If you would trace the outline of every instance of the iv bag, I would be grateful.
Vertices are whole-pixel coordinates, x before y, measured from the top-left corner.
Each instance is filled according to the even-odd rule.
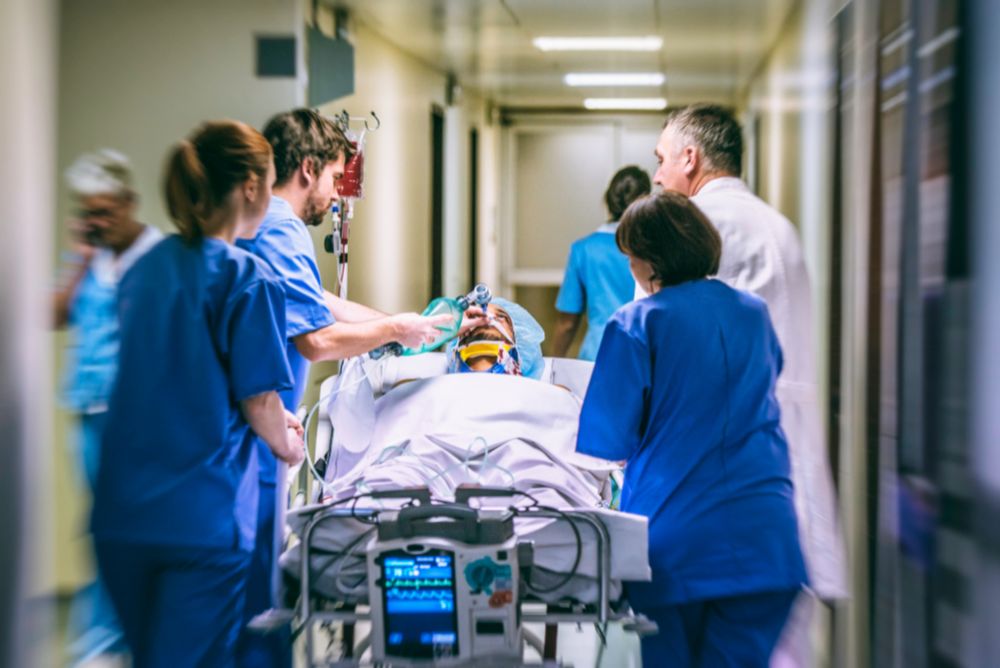
[[[363,199],[364,195],[363,185],[364,173],[364,151],[365,135],[363,131],[359,136],[355,137],[353,132],[348,131],[347,137],[354,152],[353,157],[346,163],[343,177],[338,181],[337,188],[338,195],[343,198]]]

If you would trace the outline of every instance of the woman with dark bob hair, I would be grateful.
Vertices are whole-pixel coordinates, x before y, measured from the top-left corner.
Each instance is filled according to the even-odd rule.
[[[795,599],[807,578],[798,538],[786,441],[780,427],[775,385],[782,366],[782,355],[764,301],[708,277],[717,272],[721,251],[720,235],[691,201],[679,193],[669,192],[636,200],[624,214],[616,234],[617,245],[627,255],[633,276],[651,296],[622,306],[607,324],[581,414],[577,451],[626,464],[621,509],[649,518],[649,553],[653,581],[629,584],[630,605],[656,622],[660,632],[641,641],[645,666],[766,666]]]

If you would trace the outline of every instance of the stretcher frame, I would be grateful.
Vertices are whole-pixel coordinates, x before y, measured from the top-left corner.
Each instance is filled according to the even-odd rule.
[[[334,521],[364,517],[371,518],[380,513],[378,509],[329,507],[319,508],[306,524],[301,536],[300,597],[294,608],[276,611],[279,617],[292,618],[297,623],[293,637],[305,636],[305,668],[351,668],[374,665],[358,660],[370,646],[370,634],[354,643],[354,630],[359,622],[371,622],[370,613],[365,605],[359,610],[353,603],[326,598],[311,592],[313,547],[311,541],[318,526]],[[598,599],[596,604],[573,603],[569,606],[556,606],[528,598],[520,600],[522,624],[539,623],[546,625],[544,640],[522,627],[525,644],[536,650],[542,658],[543,664],[525,664],[517,662],[509,665],[556,666],[557,625],[561,623],[594,624],[603,642],[609,622],[622,622],[626,630],[643,635],[656,632],[656,625],[643,616],[624,609],[616,609],[610,598],[610,536],[606,527],[596,514],[583,510],[550,511],[533,509],[530,516],[578,523],[593,532],[598,574]],[[334,661],[316,658],[318,627],[343,624],[341,644],[344,658]],[[333,426],[322,410],[316,422],[313,454],[317,462],[333,449]],[[310,473],[307,467],[301,467],[295,491],[287,507],[298,509],[315,500]],[[572,370],[580,361],[546,358],[545,377],[552,381],[561,364]],[[321,384],[320,397],[328,396],[338,376],[332,374]],[[589,378],[589,372],[581,384],[573,383],[573,390],[582,396]],[[479,661],[476,668],[487,668]],[[279,584],[275,582],[276,601]],[[288,498],[281,493],[278,498]],[[338,604],[345,607],[336,610]]]
[[[302,533],[299,600],[294,610],[285,611],[294,614],[298,623],[295,635],[305,635],[306,668],[357,667],[375,665],[359,661],[371,644],[370,633],[355,643],[353,630],[358,623],[372,621],[367,606],[358,606],[351,602],[328,598],[311,591],[313,552],[312,539],[318,527],[331,522],[362,518],[375,519],[381,511],[377,509],[330,507],[319,508],[306,524]],[[543,623],[546,627],[545,640],[540,639],[527,629],[523,629],[525,644],[536,650],[542,658],[544,664],[528,664],[518,661],[506,664],[511,666],[554,665],[556,648],[556,625],[560,623],[594,624],[603,640],[609,622],[622,622],[627,630],[643,634],[655,632],[655,626],[643,616],[614,608],[610,599],[610,536],[606,527],[596,514],[583,510],[552,511],[546,510],[533,510],[530,516],[572,522],[593,532],[598,576],[598,598],[596,604],[575,603],[571,609],[565,610],[528,597],[520,600],[522,623]],[[337,660],[316,657],[318,627],[340,623],[344,625],[341,652],[344,656]]]

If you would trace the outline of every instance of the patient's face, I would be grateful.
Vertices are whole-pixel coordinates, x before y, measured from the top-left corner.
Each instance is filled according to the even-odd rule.
[[[516,343],[512,320],[505,310],[495,304],[491,303],[487,306],[486,312],[489,322],[468,332],[460,339],[459,344],[463,345],[476,341],[502,341],[512,344]]]
[[[459,339],[458,345],[460,349],[479,342],[496,342],[515,346],[516,340],[512,320],[505,310],[491,302],[486,309],[489,322],[468,332]],[[498,357],[495,351],[483,348],[482,353],[468,358],[465,362],[472,371],[491,371],[498,361]]]

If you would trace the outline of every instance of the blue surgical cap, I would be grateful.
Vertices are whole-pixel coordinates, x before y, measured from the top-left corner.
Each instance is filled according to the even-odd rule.
[[[528,311],[519,305],[506,299],[496,297],[491,301],[508,313],[513,323],[522,375],[535,379],[540,379],[544,369],[544,360],[541,345],[545,338],[545,333],[542,327]]]
[[[539,380],[544,370],[544,360],[541,345],[545,338],[545,333],[540,325],[528,311],[519,305],[506,299],[494,297],[492,301],[509,315],[514,327],[514,334],[522,376]],[[449,355],[453,354],[457,344],[457,339],[453,339],[449,344],[447,350]]]

